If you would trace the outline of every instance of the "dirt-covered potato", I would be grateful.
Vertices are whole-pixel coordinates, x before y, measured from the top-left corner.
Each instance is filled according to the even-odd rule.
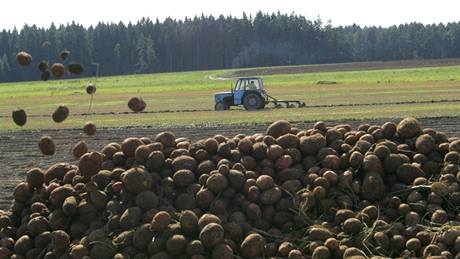
[[[63,77],[65,73],[65,68],[63,64],[59,63],[54,63],[51,67],[51,73],[52,73],[54,77],[58,79]]]
[[[88,152],[88,147],[85,141],[80,141],[73,147],[72,152],[73,156],[76,158],[80,158],[85,154]]]
[[[147,106],[145,101],[140,97],[132,97],[128,102],[128,107],[134,112],[139,113],[137,112],[142,112],[146,107]]]
[[[245,258],[252,258],[257,257],[262,255],[264,251],[264,247],[266,243],[264,237],[261,235],[257,233],[252,233],[245,237],[240,247],[241,255]]]
[[[400,138],[405,139],[409,139],[418,136],[421,132],[421,127],[418,121],[414,118],[406,118],[399,122],[397,126],[397,133]]]
[[[68,117],[69,113],[70,112],[68,107],[64,105],[59,105],[53,113],[52,116],[53,121],[57,123],[61,123],[62,122]]]
[[[94,123],[90,122],[86,122],[83,128],[83,132],[88,136],[94,136],[96,133],[96,125]]]
[[[90,153],[85,153],[80,159],[78,165],[78,170],[80,175],[85,179],[89,179],[93,176],[97,174],[102,168],[102,164],[103,162],[104,156],[102,153],[96,152],[88,152]]]
[[[55,145],[53,139],[49,136],[42,136],[38,144],[38,146],[43,155],[49,156],[54,155],[55,151]]]
[[[291,128],[291,124],[287,121],[283,120],[280,120],[273,123],[269,126],[268,127],[265,134],[271,136],[275,138],[277,138],[281,136],[290,132]]]
[[[13,121],[14,121],[16,125],[20,126],[24,126],[26,124],[27,120],[27,116],[25,110],[21,109],[22,108],[18,108],[14,110],[13,109],[12,115]]]
[[[24,51],[22,51],[16,54],[16,60],[19,65],[23,66],[27,66],[31,64],[32,62],[32,56],[28,53]]]

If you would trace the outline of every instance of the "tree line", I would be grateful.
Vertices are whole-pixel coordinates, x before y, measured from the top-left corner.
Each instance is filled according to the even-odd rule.
[[[95,73],[96,64],[99,64],[99,75],[118,75],[138,73],[167,72],[265,66],[388,60],[447,58],[460,57],[460,23],[432,24],[411,23],[388,27],[333,26],[318,19],[311,21],[300,15],[275,13],[270,14],[259,12],[253,17],[245,14],[240,18],[229,16],[198,16],[181,20],[168,18],[162,21],[144,18],[136,23],[101,23],[87,28],[75,22],[69,24],[57,26],[53,24],[48,28],[26,25],[19,29],[0,31],[0,81],[38,80],[40,76],[36,67],[23,68],[17,65],[15,59],[16,53],[23,50],[33,55],[35,64],[41,61],[60,62],[59,53],[64,49],[71,50],[70,62],[80,62],[86,67],[85,76]]]

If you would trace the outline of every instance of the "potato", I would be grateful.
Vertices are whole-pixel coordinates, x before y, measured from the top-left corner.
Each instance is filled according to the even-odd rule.
[[[136,199],[136,205],[145,211],[147,211],[149,210],[157,207],[159,203],[159,199],[155,193],[151,191],[147,190],[137,194]]]
[[[182,235],[174,235],[168,239],[166,243],[166,247],[168,252],[173,255],[180,255],[184,253],[188,242],[186,238]]]
[[[20,126],[24,126],[26,124],[27,120],[27,116],[26,111],[20,108],[16,108],[18,109],[13,110],[12,115],[13,121],[14,121],[16,125]]]
[[[138,207],[131,207],[127,209],[126,209],[121,216],[120,221],[120,225],[123,230],[127,230],[136,226],[139,224],[142,216],[142,210]]]
[[[42,154],[48,156],[54,155],[55,151],[55,146],[54,142],[52,138],[48,136],[42,136],[40,140],[38,146]]]
[[[24,51],[23,51],[16,53],[16,60],[19,65],[23,66],[27,66],[31,64],[32,62],[32,56],[28,53]]]
[[[397,132],[398,136],[402,139],[409,139],[418,136],[421,132],[421,128],[419,122],[414,118],[406,118],[399,122],[397,126]]]
[[[315,248],[313,253],[312,255],[312,259],[326,259],[331,257],[331,254],[329,250],[326,246],[319,246]]]
[[[204,249],[203,245],[200,240],[193,240],[187,244],[186,251],[187,255],[191,256],[196,255],[200,255],[204,253]]]
[[[290,132],[291,128],[291,124],[287,121],[283,120],[279,120],[269,125],[265,133],[266,135],[271,136],[275,138],[277,138]]]
[[[151,188],[152,182],[152,176],[147,172],[143,169],[138,167],[139,168],[132,168],[126,171],[122,180],[124,186],[129,192],[134,193],[140,193]]]
[[[371,202],[377,201],[383,198],[386,189],[385,184],[380,174],[376,173],[377,172],[369,171],[364,177],[361,189],[361,194],[363,198]]]
[[[185,169],[192,171],[194,171],[197,165],[197,164],[196,160],[192,157],[185,155],[175,158],[172,162],[172,167],[174,171]]]
[[[173,176],[174,184],[179,187],[182,188],[184,188],[195,182],[195,177],[193,172],[187,169],[182,169],[177,171],[176,171]]]
[[[49,200],[54,206],[58,207],[62,206],[63,203],[66,198],[74,194],[74,190],[72,187],[68,186],[62,186],[53,190],[50,194]]]
[[[220,224],[214,223],[210,223],[203,227],[203,228],[200,232],[199,237],[204,246],[210,248],[214,247],[218,244],[222,242],[224,237],[224,230]]]
[[[94,123],[90,122],[86,122],[83,128],[83,132],[88,136],[94,136],[96,133],[96,125]]]
[[[146,104],[144,100],[140,97],[131,97],[129,101],[128,102],[128,106],[132,111],[136,113],[141,112],[146,108]]]
[[[398,179],[407,184],[411,184],[416,178],[421,177],[425,177],[425,173],[417,166],[412,164],[407,163],[403,163],[405,164],[400,165],[397,170],[397,175]]]
[[[68,117],[69,113],[69,109],[67,106],[63,105],[59,105],[53,113],[52,116],[53,121],[57,123],[61,123],[62,122]]]
[[[265,240],[260,234],[256,233],[252,233],[245,237],[242,243],[241,244],[240,249],[241,255],[245,258],[251,258],[255,257],[262,256],[263,252],[264,252]]]
[[[356,234],[361,231],[362,226],[362,222],[359,220],[355,218],[350,218],[346,220],[345,220],[343,224],[343,229],[345,233],[352,234]]]
[[[281,199],[282,193],[281,189],[278,187],[273,187],[273,188],[263,191],[260,195],[260,200],[262,204],[267,205],[272,205],[279,201]]]
[[[151,224],[151,228],[156,231],[161,231],[167,228],[171,221],[171,217],[169,213],[165,211],[159,211],[153,218]]]
[[[311,136],[305,136],[300,138],[299,147],[303,154],[306,155],[316,155],[319,151],[322,148],[326,147],[326,138],[322,135],[318,133]]]
[[[215,247],[214,248],[212,252],[212,258],[215,259],[230,259],[234,258],[234,254],[233,250],[228,244],[222,243],[220,244],[219,244]]]
[[[418,137],[415,144],[416,148],[416,151],[423,154],[428,154],[434,149],[436,145],[435,140],[433,137],[428,134],[423,134]]]
[[[226,189],[228,185],[228,181],[226,177],[219,173],[215,173],[215,174],[210,175],[206,182],[206,187],[214,193],[216,194],[221,192],[225,190]]]
[[[73,147],[72,151],[72,155],[73,154],[75,158],[79,158],[84,155],[84,154],[88,152],[88,148],[87,144],[84,141],[80,141]]]
[[[154,234],[153,230],[150,230],[150,224],[144,224],[137,228],[133,234],[133,240],[132,238],[133,246],[135,247],[139,250],[143,250],[147,249],[147,248],[155,234]]]
[[[27,183],[23,182],[23,183],[18,184],[15,188],[13,192],[13,196],[16,201],[21,202],[26,202],[31,196],[31,191],[29,186]]]
[[[51,237],[53,248],[53,252],[57,255],[61,255],[65,253],[69,247],[70,241],[70,236],[65,232],[61,230],[56,230],[51,233]]]
[[[84,154],[80,159],[78,165],[79,174],[86,180],[89,180],[92,176],[97,174],[102,168],[102,164],[104,157],[105,156],[101,153],[97,152],[91,152]]]
[[[33,248],[34,244],[32,239],[27,235],[22,235],[24,236],[19,237],[16,242],[14,246],[14,250],[16,254],[25,255],[27,252],[28,251]]]

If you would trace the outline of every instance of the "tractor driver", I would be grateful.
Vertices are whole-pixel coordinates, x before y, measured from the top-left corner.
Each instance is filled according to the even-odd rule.
[[[257,90],[257,89],[253,80],[252,79],[248,85],[247,84],[247,89],[250,90]]]

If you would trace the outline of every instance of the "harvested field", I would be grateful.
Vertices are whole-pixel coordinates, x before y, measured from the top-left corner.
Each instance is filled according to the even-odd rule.
[[[247,69],[241,70],[236,70],[226,74],[223,77],[265,76],[267,75],[288,74],[308,73],[329,72],[345,71],[368,70],[393,69],[404,68],[438,67],[445,66],[451,66],[460,65],[460,59],[455,58],[451,59],[438,59],[416,60],[386,61],[355,62],[349,63],[321,64],[310,65],[290,66]]]
[[[0,194],[0,209],[6,209],[10,204],[11,198],[10,196],[15,185],[24,178],[27,171],[33,167],[40,167],[45,168],[59,161],[69,161],[78,162],[73,157],[71,151],[73,146],[80,140],[85,140],[92,150],[99,150],[105,145],[111,142],[119,142],[130,136],[134,136],[141,137],[145,136],[150,137],[162,131],[167,130],[173,131],[179,137],[185,136],[195,141],[206,137],[210,137],[216,134],[233,135],[238,133],[247,134],[252,134],[265,131],[267,124],[251,124],[247,125],[227,125],[205,126],[188,127],[180,126],[169,128],[141,127],[131,127],[109,128],[98,129],[98,133],[93,137],[87,137],[83,135],[80,129],[72,129],[6,132],[0,132],[0,141],[3,143],[0,146],[0,164],[2,168],[0,176],[2,187]],[[440,131],[443,131],[450,136],[460,136],[460,117],[443,117],[439,118],[423,118],[419,120],[424,127],[435,128]],[[56,154],[51,157],[46,157],[41,154],[37,145],[39,138],[44,135],[48,135],[54,138],[56,146]],[[301,128],[311,127],[315,122],[295,122],[295,126]],[[370,123],[382,124],[386,119],[379,119],[377,120],[366,120]],[[356,127],[363,121],[357,120],[346,122]],[[337,121],[330,121],[329,124],[337,124]],[[391,119],[391,121],[398,121],[398,119]]]

